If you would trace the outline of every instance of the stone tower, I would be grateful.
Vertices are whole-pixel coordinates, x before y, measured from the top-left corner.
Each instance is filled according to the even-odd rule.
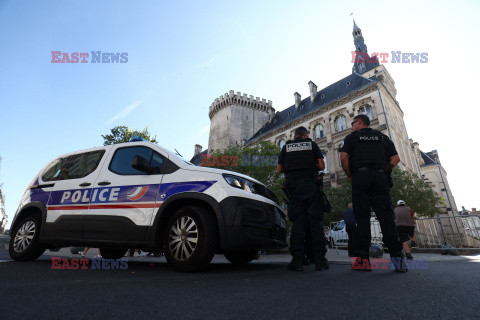
[[[377,57],[369,57],[367,47],[364,40],[361,29],[356,25],[355,20],[353,20],[354,25],[352,34],[354,39],[355,51],[355,60],[354,64],[352,68],[352,73],[362,74],[371,69],[375,67],[379,66],[378,59]]]
[[[275,110],[272,106],[272,101],[252,96],[248,96],[239,92],[235,93],[231,90],[215,100],[209,108],[209,116],[211,123],[210,130],[208,152],[217,149],[223,149],[231,145],[243,145],[245,141],[249,139],[275,115]]]

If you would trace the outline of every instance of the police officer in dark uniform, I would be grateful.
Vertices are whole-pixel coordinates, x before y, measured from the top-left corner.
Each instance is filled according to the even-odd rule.
[[[397,272],[407,272],[408,270],[403,257],[402,244],[399,239],[394,220],[394,214],[390,196],[390,188],[387,174],[399,163],[400,159],[393,143],[387,136],[378,131],[369,128],[370,120],[366,115],[362,114],[354,117],[352,124],[352,133],[345,138],[341,153],[341,163],[346,174],[352,182],[352,196],[355,219],[357,223],[357,233],[356,237],[357,259],[352,265],[352,269],[356,270],[371,271],[369,256],[369,251],[371,239],[370,222],[372,207],[379,221],[383,235],[383,240],[390,250],[390,256]]]
[[[285,146],[282,149],[278,161],[277,171],[286,173],[288,187],[292,196],[288,204],[288,216],[292,224],[290,243],[290,251],[292,255],[292,262],[288,265],[288,269],[292,271],[303,271],[303,259],[305,255],[305,234],[307,227],[310,232],[310,237],[309,241],[314,255],[315,265],[315,270],[327,270],[329,267],[325,257],[326,251],[326,241],[323,226],[323,213],[320,205],[319,192],[316,182],[319,170],[323,170],[325,166],[322,153],[317,144],[308,138],[308,130],[304,127],[300,127],[295,130],[295,138],[286,142]]]

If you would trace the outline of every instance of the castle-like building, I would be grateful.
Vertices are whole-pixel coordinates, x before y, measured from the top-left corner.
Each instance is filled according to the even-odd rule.
[[[205,153],[231,145],[249,145],[261,140],[268,140],[282,147],[288,139],[292,139],[294,131],[298,126],[304,126],[309,129],[311,139],[316,142],[324,153],[326,166],[325,185],[336,187],[346,178],[340,163],[340,148],[345,137],[351,132],[350,128],[353,117],[359,114],[366,114],[371,120],[371,127],[382,132],[391,138],[395,145],[401,160],[399,167],[419,176],[432,185],[433,189],[443,197],[445,204],[440,207],[440,213],[459,214],[447,180],[446,172],[441,164],[436,150],[426,153],[421,151],[418,144],[409,137],[403,120],[404,114],[396,98],[397,92],[394,81],[383,64],[379,64],[377,57],[370,57],[361,30],[354,21],[353,34],[356,55],[351,74],[319,91],[315,83],[308,81],[309,96],[303,99],[298,92],[294,92],[294,104],[278,113],[272,106],[272,101],[237,92],[232,90],[216,99],[209,108],[209,115],[211,122],[208,149]],[[198,161],[202,146],[196,145],[194,159]]]

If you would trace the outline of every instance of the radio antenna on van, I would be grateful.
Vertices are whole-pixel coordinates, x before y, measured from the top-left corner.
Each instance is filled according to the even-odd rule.
[[[183,157],[178,151],[175,147],[174,149],[176,152],[176,154],[183,158]]]

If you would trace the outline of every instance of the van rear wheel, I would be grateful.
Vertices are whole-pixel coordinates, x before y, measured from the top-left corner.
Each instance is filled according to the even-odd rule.
[[[28,261],[35,260],[43,254],[46,248],[39,242],[39,238],[41,222],[41,218],[40,215],[30,215],[20,222],[13,230],[9,245],[9,254],[12,259],[18,261]]]
[[[195,206],[187,206],[178,209],[168,221],[164,234],[165,256],[167,261],[175,269],[183,272],[198,271],[206,268],[213,258],[218,246],[218,229],[215,217],[203,208]]]

